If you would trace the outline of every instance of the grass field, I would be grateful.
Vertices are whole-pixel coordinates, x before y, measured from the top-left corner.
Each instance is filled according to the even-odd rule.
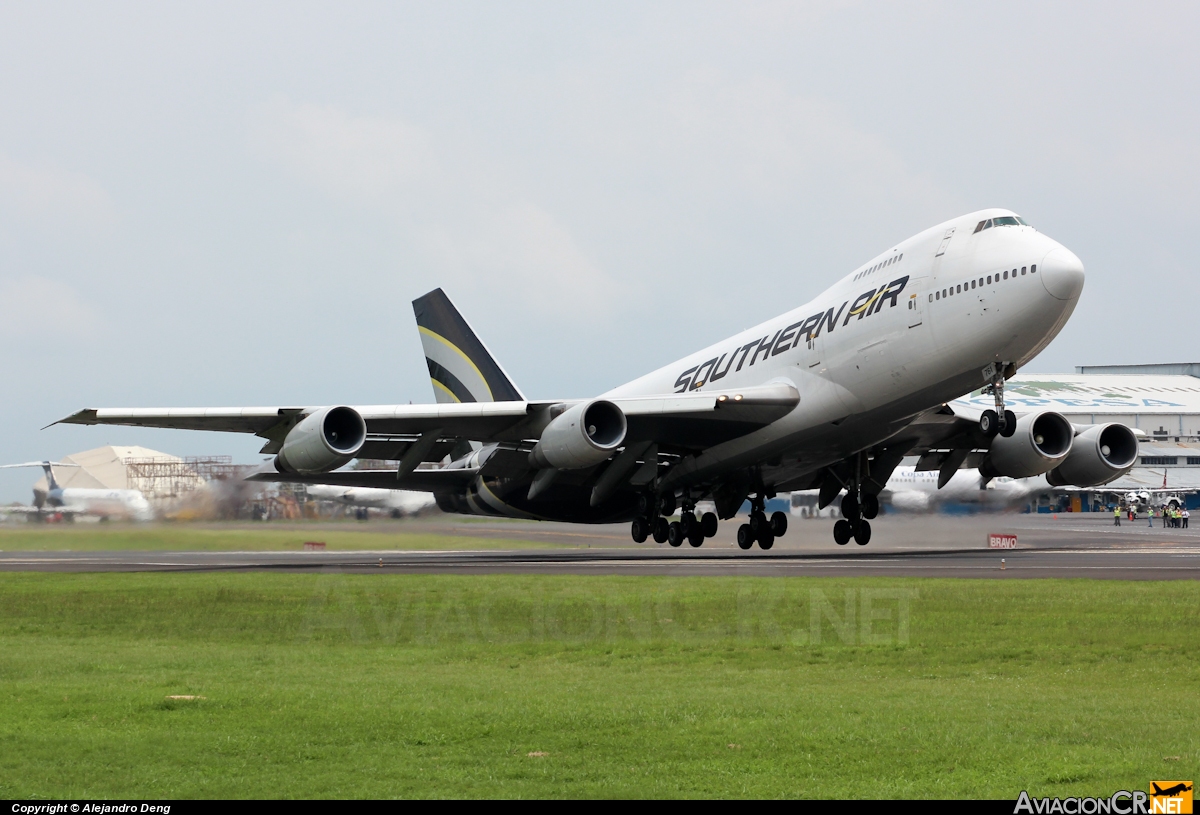
[[[400,524],[376,525],[358,525],[346,522],[340,530],[330,524],[314,525],[309,531],[297,522],[280,528],[214,524],[210,526],[161,524],[147,525],[103,525],[94,523],[42,525],[11,524],[0,527],[0,551],[87,551],[110,550],[145,551],[256,551],[301,550],[306,540],[324,541],[328,550],[462,550],[534,548],[550,544],[522,540],[405,532]]]
[[[1190,582],[1046,581],[223,574],[8,574],[0,574],[0,797],[697,796],[942,797],[1095,794],[1146,787],[1151,779],[1196,778],[1200,688],[1195,642],[1200,618],[1200,586]]]

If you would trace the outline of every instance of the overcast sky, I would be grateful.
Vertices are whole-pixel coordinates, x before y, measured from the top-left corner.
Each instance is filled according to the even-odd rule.
[[[1081,256],[1089,274],[1080,305],[1063,333],[1028,370],[1058,373],[1086,363],[1197,360],[1196,238],[1200,197],[1200,4],[1068,3],[566,3],[339,3],[0,3],[0,347],[6,376],[0,410],[0,462],[56,457],[108,443],[144,445],[176,454],[227,454],[252,462],[260,442],[249,437],[134,429],[41,427],[81,407],[422,402],[433,400],[409,302],[442,285],[530,397],[595,394],[804,301],[875,253],[944,219],[987,206],[1010,207]],[[35,472],[0,475],[0,500],[28,499]]]

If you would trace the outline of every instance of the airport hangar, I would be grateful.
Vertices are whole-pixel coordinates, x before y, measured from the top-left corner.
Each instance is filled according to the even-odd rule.
[[[1128,474],[1096,489],[1074,492],[1069,503],[1073,511],[1093,511],[1107,508],[1115,498],[1133,490],[1160,489],[1164,486],[1179,491],[1200,490],[1200,362],[1132,365],[1078,366],[1075,374],[1020,374],[1006,381],[1005,395],[1008,406],[1018,412],[1040,409],[1057,411],[1075,424],[1121,423],[1142,432],[1138,463]],[[957,401],[977,409],[993,408],[993,398],[979,390]],[[1184,497],[1189,509],[1200,508],[1200,492]],[[1046,512],[1056,507],[1052,499],[1039,499],[1039,508]]]

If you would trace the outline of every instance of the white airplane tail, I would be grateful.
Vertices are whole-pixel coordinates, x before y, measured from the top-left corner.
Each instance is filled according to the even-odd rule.
[[[48,460],[37,461],[6,465],[0,465],[0,469],[35,467],[41,467],[46,474],[49,490],[55,490],[61,488],[54,475],[53,470],[53,466],[66,467],[77,467],[82,466],[77,464],[65,462],[52,462]]]

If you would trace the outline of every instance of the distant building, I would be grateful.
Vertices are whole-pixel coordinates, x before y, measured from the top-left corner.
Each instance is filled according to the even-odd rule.
[[[65,488],[124,489],[140,490],[151,501],[173,498],[200,487],[205,481],[200,472],[183,458],[140,446],[115,446],[109,445],[62,457],[61,461],[77,467],[58,467],[54,470],[56,481]],[[35,495],[44,495],[49,487],[43,476],[33,487]]]
[[[1150,363],[1148,364],[1116,365],[1076,366],[1076,374],[1110,374],[1190,376],[1200,378],[1200,363]]]

